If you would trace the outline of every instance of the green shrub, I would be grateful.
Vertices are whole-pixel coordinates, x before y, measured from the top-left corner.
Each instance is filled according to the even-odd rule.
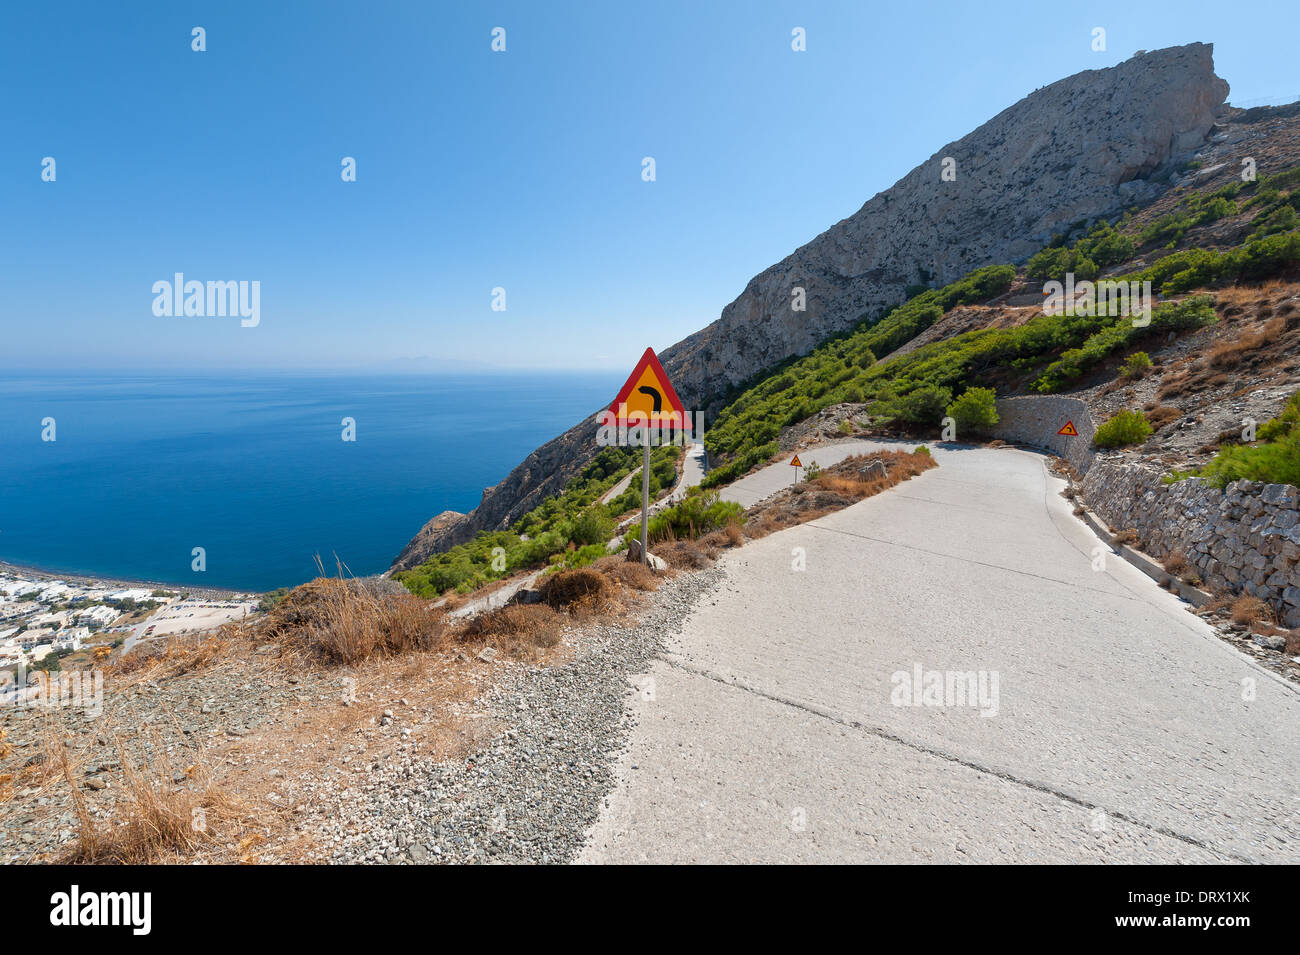
[[[983,431],[996,425],[999,419],[995,403],[995,392],[990,388],[972,387],[966,390],[947,407],[946,413],[954,419],[959,431]]]
[[[1034,280],[1063,280],[1067,273],[1074,273],[1076,280],[1092,280],[1099,274],[1100,269],[1130,259],[1134,251],[1134,241],[1104,221],[1069,247],[1063,243],[1051,245],[1030,258],[1025,269],[1027,277]]]
[[[607,507],[597,500],[641,462],[640,448],[603,448],[559,494],[547,499],[519,520],[510,531],[481,532],[471,540],[434,555],[416,567],[393,576],[416,595],[434,598],[452,589],[464,593],[519,570],[548,565],[581,566],[603,553],[605,544],[613,533],[613,516],[640,505],[639,480]],[[651,460],[651,486],[653,495],[675,482],[676,462],[683,451],[678,445],[653,449]]]
[[[744,474],[759,464],[764,463],[777,453],[778,445],[775,440],[765,444],[748,450],[742,455],[719,467],[711,469],[700,484],[706,488],[725,484]]]
[[[1290,232],[1255,240],[1238,249],[1225,254],[1226,264],[1223,271],[1237,281],[1247,281],[1263,279],[1300,267],[1300,233]]]
[[[1252,237],[1261,238],[1280,233],[1293,231],[1300,227],[1300,217],[1291,205],[1282,205],[1266,215],[1259,218],[1259,225],[1252,234]]]
[[[1093,441],[1098,447],[1110,448],[1140,444],[1146,440],[1152,432],[1152,427],[1142,414],[1136,411],[1126,409],[1120,411],[1096,429]]]
[[[1125,359],[1121,367],[1121,376],[1129,379],[1142,378],[1152,367],[1152,362],[1148,354],[1144,351],[1139,351],[1131,354]]]
[[[651,516],[649,523],[649,537],[651,544],[667,539],[694,538],[723,527],[730,523],[744,523],[746,514],[743,507],[736,502],[720,500],[716,490],[702,494],[689,496],[676,505],[662,510]],[[625,536],[625,540],[640,540],[640,528],[637,524]]]
[[[1292,431],[1278,441],[1252,446],[1229,446],[1222,449],[1198,474],[1215,487],[1222,488],[1232,481],[1247,480],[1295,485],[1300,486],[1300,435]]]
[[[607,508],[602,505],[595,505],[586,510],[573,522],[568,537],[579,546],[605,544],[613,535],[615,526]]]
[[[905,394],[887,396],[872,406],[872,413],[885,421],[898,421],[914,424],[939,424],[952,397],[951,388],[929,384],[925,384],[915,388]]]
[[[587,566],[607,553],[606,543],[588,545],[553,557],[552,569],[574,569]]]
[[[258,604],[257,610],[264,612],[268,612],[280,604],[288,594],[288,589],[282,587],[271,591],[263,595]]]
[[[1291,396],[1277,416],[1269,420],[1259,427],[1256,438],[1261,441],[1276,441],[1296,428],[1300,423],[1300,391]]]
[[[1165,479],[1171,482],[1194,476],[1204,477],[1212,486],[1222,488],[1232,481],[1247,480],[1296,485],[1300,487],[1300,392],[1296,392],[1287,402],[1277,416],[1260,426],[1257,433],[1259,443],[1252,445],[1231,445],[1223,448],[1206,466],[1195,472],[1174,472]]]

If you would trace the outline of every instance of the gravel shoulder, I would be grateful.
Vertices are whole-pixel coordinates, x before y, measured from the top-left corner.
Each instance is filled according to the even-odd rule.
[[[675,576],[650,595],[638,623],[598,624],[573,632],[574,645],[567,661],[544,667],[510,665],[497,686],[461,708],[463,719],[482,730],[479,741],[460,759],[440,760],[408,751],[382,761],[360,764],[350,779],[344,772],[286,787],[286,799],[310,802],[312,821],[321,826],[310,861],[337,863],[563,863],[574,859],[614,783],[613,766],[633,727],[626,703],[638,690],[632,678],[646,671],[695,604],[712,589],[721,572],[711,569]]]

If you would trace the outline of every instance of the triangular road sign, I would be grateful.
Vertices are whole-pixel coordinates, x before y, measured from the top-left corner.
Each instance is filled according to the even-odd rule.
[[[1073,436],[1078,436],[1078,433],[1072,421],[1068,421],[1057,433],[1058,435]]]
[[[687,423],[687,413],[652,348],[647,348],[609,409],[616,417],[618,427],[636,426],[643,423],[664,424],[673,423],[679,429]]]
[[[802,467],[800,460],[797,454],[796,454],[790,463],[793,466],[798,467]]]

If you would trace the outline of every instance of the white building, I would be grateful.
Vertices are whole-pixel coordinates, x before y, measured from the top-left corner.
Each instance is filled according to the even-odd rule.
[[[31,601],[22,601],[20,602],[0,605],[0,619],[15,619],[37,611],[41,609],[41,604]]]
[[[60,611],[58,612],[45,614],[35,617],[29,622],[29,626],[34,628],[39,627],[47,627],[57,630],[67,626],[70,620],[70,614],[66,611]]]
[[[76,620],[83,623],[97,624],[101,626],[107,626],[120,616],[120,611],[110,607],[101,605],[76,611],[73,615]]]
[[[41,591],[41,586],[31,581],[19,578],[0,578],[0,591],[14,597],[19,597]]]
[[[45,585],[40,591],[38,599],[47,604],[56,602],[60,599],[69,594],[72,589],[65,581],[53,581]]]
[[[143,602],[152,599],[161,599],[152,597],[152,590],[148,589],[140,589],[128,589],[114,592],[106,595],[105,599],[120,601],[120,600],[131,599],[137,602]]]
[[[76,651],[81,649],[84,641],[91,635],[87,627],[75,627],[58,632],[54,645],[55,649],[61,651]]]

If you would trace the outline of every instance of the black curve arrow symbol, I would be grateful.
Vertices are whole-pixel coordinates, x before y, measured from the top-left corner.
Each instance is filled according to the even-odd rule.
[[[662,396],[658,390],[650,386],[639,386],[637,392],[650,396],[653,404],[652,413],[658,414],[661,410],[662,402]]]

